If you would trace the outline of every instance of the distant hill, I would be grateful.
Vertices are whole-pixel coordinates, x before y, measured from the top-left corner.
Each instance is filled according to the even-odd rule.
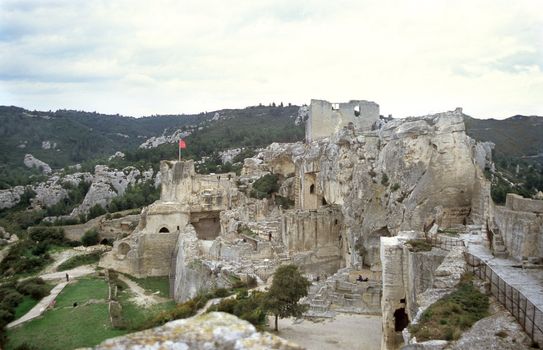
[[[69,110],[60,110],[53,112],[33,111],[11,106],[0,106],[0,188],[17,184],[24,184],[31,172],[23,166],[23,157],[28,153],[47,163],[54,169],[110,156],[117,151],[132,153],[137,160],[163,157],[174,158],[176,153],[175,145],[165,145],[159,150],[138,150],[138,146],[151,137],[172,134],[175,130],[190,128],[195,132],[188,137],[189,151],[196,156],[202,156],[229,147],[252,146],[250,147],[264,146],[272,142],[289,142],[303,139],[303,127],[294,127],[294,119],[298,111],[298,106],[259,106],[240,109],[229,109],[191,115],[165,115],[137,118]]]
[[[469,117],[464,118],[468,135],[477,140],[484,141],[490,141],[496,144],[495,153],[498,157],[515,158],[522,158],[528,160],[535,160],[543,163],[543,117],[535,116],[527,116],[518,115],[502,120],[498,120],[492,119],[482,120]]]
[[[61,110],[54,112],[29,111],[18,107],[9,107],[1,106],[0,111],[0,163],[22,168],[24,155],[29,152],[39,159],[48,163],[54,168],[61,168],[67,165],[79,163],[100,156],[110,155],[119,150],[135,149],[149,137],[160,135],[166,129],[176,129],[186,125],[199,123],[207,117],[203,115],[191,115],[161,116],[138,118],[74,111]],[[48,143],[50,148],[46,149],[42,146],[48,147],[43,143]]]

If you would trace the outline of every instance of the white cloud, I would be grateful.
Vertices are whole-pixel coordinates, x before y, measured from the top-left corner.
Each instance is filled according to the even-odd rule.
[[[135,115],[194,112],[277,101],[307,103],[312,97],[340,101],[359,98],[373,100],[380,104],[382,113],[400,116],[424,114],[463,106],[466,113],[479,117],[503,118],[515,114],[543,114],[543,1],[527,1],[435,1],[255,1],[108,1],[14,1],[4,0],[0,6],[0,104],[10,104],[39,109],[72,108]]]

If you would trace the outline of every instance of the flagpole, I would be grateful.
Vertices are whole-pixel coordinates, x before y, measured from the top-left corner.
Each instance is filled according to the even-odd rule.
[[[178,145],[178,156],[180,162],[181,160],[181,148],[179,144]]]

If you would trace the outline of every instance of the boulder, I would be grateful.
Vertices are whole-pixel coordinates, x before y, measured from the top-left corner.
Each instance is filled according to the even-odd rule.
[[[29,168],[36,168],[45,174],[50,174],[52,171],[51,167],[46,163],[36,158],[31,154],[26,154],[23,161],[25,166]]]
[[[265,332],[258,332],[253,325],[232,315],[219,312],[213,312],[187,319],[171,321],[162,326],[140,332],[133,333],[128,335],[107,340],[93,348],[99,350],[115,349],[119,350],[138,349],[172,349],[180,349],[203,350],[213,349],[220,350],[265,349],[278,349],[289,350],[302,349],[301,347],[269,333]]]

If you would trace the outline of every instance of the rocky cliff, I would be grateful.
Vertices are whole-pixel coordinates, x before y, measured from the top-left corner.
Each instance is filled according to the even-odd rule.
[[[363,132],[347,126],[328,138],[304,144],[273,144],[253,160],[246,160],[246,165],[259,164],[254,167],[288,176],[290,171],[295,168],[298,189],[283,189],[283,193],[296,193],[297,207],[311,209],[324,205],[335,204],[340,205],[344,219],[344,228],[348,246],[345,259],[348,266],[362,262],[362,256],[366,265],[378,263],[379,237],[394,235],[401,230],[423,230],[435,223],[444,227],[467,222],[472,209],[472,194],[476,179],[476,169],[481,169],[489,157],[490,147],[482,147],[466,135],[461,108],[454,111],[432,115],[388,121],[377,130]],[[315,192],[315,199],[309,194]],[[313,186],[309,191],[303,189]]]

